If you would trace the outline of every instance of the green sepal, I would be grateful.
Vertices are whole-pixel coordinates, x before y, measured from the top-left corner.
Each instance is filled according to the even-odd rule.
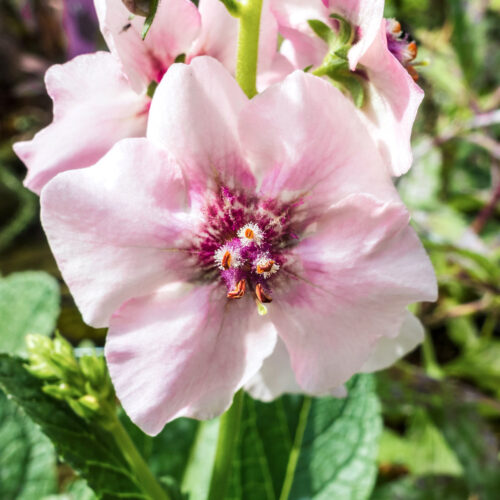
[[[309,25],[316,35],[326,42],[330,46],[335,43],[336,34],[333,31],[328,25],[323,22],[315,19],[311,19],[307,21]]]
[[[186,54],[185,53],[181,53],[175,58],[174,63],[185,63],[186,58]]]
[[[230,14],[234,17],[239,17],[240,13],[240,5],[238,1],[236,0],[220,0],[225,6],[229,13]]]
[[[354,37],[354,31],[350,23],[343,17],[336,14],[331,14],[329,17],[338,21],[339,23],[339,30],[337,34],[338,45],[351,45],[353,41]]]
[[[347,70],[348,71],[338,71],[333,74],[330,78],[339,84],[343,90],[348,92],[357,108],[362,108],[365,102],[365,89],[362,77],[354,73]]]
[[[158,8],[159,0],[150,0],[149,9],[149,13],[144,23],[142,33],[142,37],[143,41],[145,39],[150,28],[152,24]]]
[[[155,92],[158,85],[159,84],[155,81],[151,81],[149,85],[148,86],[146,93],[148,97],[152,98],[153,97]]]

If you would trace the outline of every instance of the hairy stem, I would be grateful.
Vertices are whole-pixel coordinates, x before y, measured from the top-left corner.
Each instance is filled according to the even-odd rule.
[[[256,86],[258,55],[260,27],[260,22],[263,0],[246,0],[246,3],[241,3],[238,10],[239,26],[236,72],[236,79],[238,83],[247,96],[251,98],[257,94],[257,90]]]

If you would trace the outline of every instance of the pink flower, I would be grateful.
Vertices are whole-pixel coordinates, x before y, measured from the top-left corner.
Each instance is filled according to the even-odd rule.
[[[173,65],[159,85],[152,102],[146,139],[128,139],[119,143],[92,168],[61,173],[46,186],[41,195],[43,224],[60,269],[86,321],[93,326],[110,326],[105,350],[110,372],[119,398],[131,418],[146,432],[156,435],[168,420],[181,416],[210,418],[229,408],[234,392],[251,381],[274,350],[278,339],[287,349],[297,385],[304,391],[319,395],[341,385],[364,366],[382,340],[397,337],[411,302],[435,299],[436,285],[432,267],[414,231],[408,225],[409,217],[381,163],[377,150],[349,100],[327,82],[299,71],[249,101],[223,66],[211,58],[201,56],[188,65]]]
[[[275,0],[271,5],[278,21],[280,33],[286,38],[280,50],[297,69],[320,66],[328,52],[328,45],[316,34],[308,23],[309,20],[318,20],[331,27],[334,31],[338,29],[338,21],[330,17],[332,13],[339,15],[351,23],[355,30],[354,43],[348,53],[349,69],[359,75],[364,83],[367,96],[366,103],[359,112],[361,118],[370,131],[391,174],[398,176],[408,171],[412,162],[412,155],[410,143],[411,131],[418,107],[423,98],[423,92],[413,79],[415,72],[406,59],[416,47],[408,42],[399,32],[394,32],[383,17],[384,0]]]
[[[144,136],[151,100],[148,94],[148,87],[159,82],[170,66],[178,58],[183,58],[188,64],[195,56],[207,54],[217,58],[233,73],[235,68],[238,21],[230,15],[219,0],[200,0],[198,10],[190,0],[176,0],[160,1],[155,19],[145,40],[141,36],[144,18],[140,16],[133,17],[120,0],[95,0],[100,26],[111,53],[100,52],[90,55],[82,55],[65,64],[52,66],[45,75],[47,90],[54,103],[54,121],[28,141],[15,143],[14,150],[29,170],[24,184],[38,194],[46,183],[57,174],[66,170],[86,167],[95,164],[119,139]],[[264,8],[261,35],[259,68],[263,71],[270,65],[276,51],[277,24],[269,9]]]

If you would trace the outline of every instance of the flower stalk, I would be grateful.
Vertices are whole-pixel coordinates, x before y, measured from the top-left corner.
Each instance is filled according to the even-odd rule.
[[[236,15],[239,17],[239,28],[237,54],[236,73],[236,79],[238,83],[247,96],[251,98],[257,94],[256,82],[257,78],[257,70],[261,13],[262,9],[262,0],[249,0],[240,4]]]
[[[241,388],[234,396],[233,403],[229,410],[221,416],[220,421],[218,439],[215,460],[213,468],[209,491],[208,500],[219,500],[225,498],[227,487],[229,482],[230,472],[239,433],[242,413],[244,394]]]
[[[115,413],[112,420],[107,428],[114,438],[119,447],[128,461],[141,488],[151,499],[158,500],[171,500],[171,498],[160,485],[154,476],[125,429]]]

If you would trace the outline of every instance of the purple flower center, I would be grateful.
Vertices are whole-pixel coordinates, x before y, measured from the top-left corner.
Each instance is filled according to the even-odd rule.
[[[233,191],[223,187],[207,204],[204,210],[205,219],[192,253],[197,255],[199,267],[203,270],[204,279],[221,279],[227,288],[227,298],[232,299],[242,298],[246,292],[253,292],[261,303],[271,302],[271,284],[287,261],[287,250],[297,243],[297,237],[292,229],[292,222],[297,203],[283,203],[273,199],[264,199],[254,196],[250,196],[241,191]]]

